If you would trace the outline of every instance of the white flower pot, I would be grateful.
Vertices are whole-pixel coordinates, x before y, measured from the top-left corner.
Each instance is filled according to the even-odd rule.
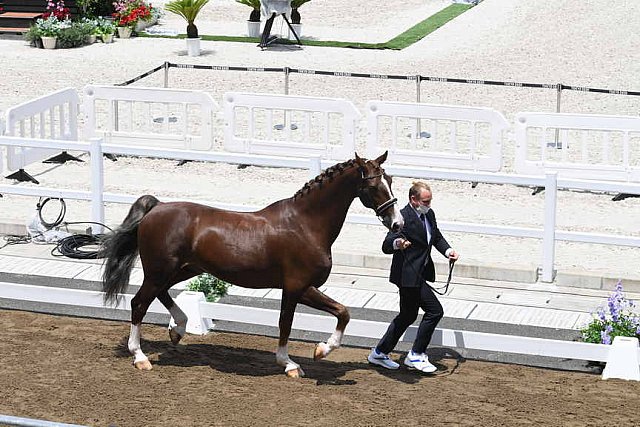
[[[302,38],[302,24],[291,24],[291,26],[300,39]],[[295,36],[291,30],[289,28],[289,37],[288,35],[289,40],[297,41]]]
[[[86,43],[89,44],[94,44],[96,41],[97,36],[93,34],[86,36]]]
[[[188,52],[188,56],[199,56],[200,54],[200,44],[201,38],[186,38],[187,48]]]
[[[119,37],[123,39],[127,39],[131,37],[132,32],[132,28],[130,27],[117,27]]]
[[[106,35],[102,35],[102,39],[103,43],[112,43],[113,41],[113,34],[104,34]]]
[[[250,37],[257,38],[261,36],[261,30],[260,32],[261,22],[247,21],[247,27],[248,37]]]
[[[45,36],[41,37],[42,42],[45,49],[55,49],[56,47],[57,37],[43,37]]]

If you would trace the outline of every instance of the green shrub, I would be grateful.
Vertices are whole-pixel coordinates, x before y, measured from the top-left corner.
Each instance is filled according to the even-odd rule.
[[[42,35],[40,30],[38,26],[34,25],[31,25],[29,29],[24,35],[26,41],[27,41],[32,44],[30,45],[35,45]]]
[[[87,39],[87,36],[91,35],[91,29],[82,23],[74,22],[68,27],[62,29],[58,35],[58,48],[72,48],[81,46],[85,44]]]
[[[213,302],[226,295],[230,284],[207,273],[203,273],[189,282],[187,289],[191,291],[203,292],[208,302]]]

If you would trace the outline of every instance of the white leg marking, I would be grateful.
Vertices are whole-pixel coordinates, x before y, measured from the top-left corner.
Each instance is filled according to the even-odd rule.
[[[276,352],[276,360],[278,365],[285,367],[285,372],[288,372],[294,369],[298,369],[301,377],[305,375],[301,367],[296,363],[291,360],[288,355],[288,346],[286,345],[281,347],[279,346]]]
[[[336,330],[327,341],[327,343],[322,342],[318,344],[323,352],[323,357],[325,357],[332,351],[340,347],[343,334],[341,331]]]
[[[137,325],[131,324],[131,328],[130,335],[128,342],[128,348],[130,352],[134,357],[134,364],[138,362],[149,360],[146,356],[142,351],[140,345],[140,341],[141,333],[140,331],[141,325]]]
[[[182,337],[186,334],[186,326],[188,318],[184,312],[180,308],[175,302],[169,311],[176,324],[176,327],[170,328],[177,333]]]

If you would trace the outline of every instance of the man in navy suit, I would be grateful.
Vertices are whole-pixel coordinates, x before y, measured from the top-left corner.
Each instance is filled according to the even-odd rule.
[[[401,211],[405,224],[401,232],[389,232],[383,241],[382,248],[384,253],[393,254],[390,276],[390,281],[399,287],[400,303],[400,312],[390,324],[385,334],[368,356],[368,362],[390,369],[399,369],[399,364],[389,358],[388,354],[393,350],[402,335],[418,316],[418,309],[422,308],[425,313],[420,323],[412,349],[405,357],[404,364],[409,368],[428,373],[434,372],[438,369],[428,361],[426,350],[437,324],[443,316],[443,309],[434,292],[428,282],[435,282],[435,269],[431,254],[431,248],[435,247],[441,254],[454,261],[460,256],[448,243],[438,229],[434,212],[430,208],[432,197],[432,191],[426,183],[415,181],[409,191],[409,202]]]

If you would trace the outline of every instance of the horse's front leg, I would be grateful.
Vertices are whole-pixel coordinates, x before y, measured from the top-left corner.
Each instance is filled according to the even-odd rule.
[[[310,287],[305,291],[300,300],[301,303],[313,308],[330,313],[336,317],[338,321],[336,329],[326,343],[322,342],[317,344],[314,353],[314,361],[326,357],[332,351],[340,346],[343,335],[350,318],[349,312],[345,306],[335,301],[321,292],[316,287]]]
[[[290,359],[288,353],[288,340],[290,335],[293,319],[299,296],[291,292],[287,292],[283,290],[281,304],[281,309],[279,321],[279,342],[276,354],[276,360],[277,364],[285,368],[285,372],[288,377],[297,378],[305,375],[301,367]]]

